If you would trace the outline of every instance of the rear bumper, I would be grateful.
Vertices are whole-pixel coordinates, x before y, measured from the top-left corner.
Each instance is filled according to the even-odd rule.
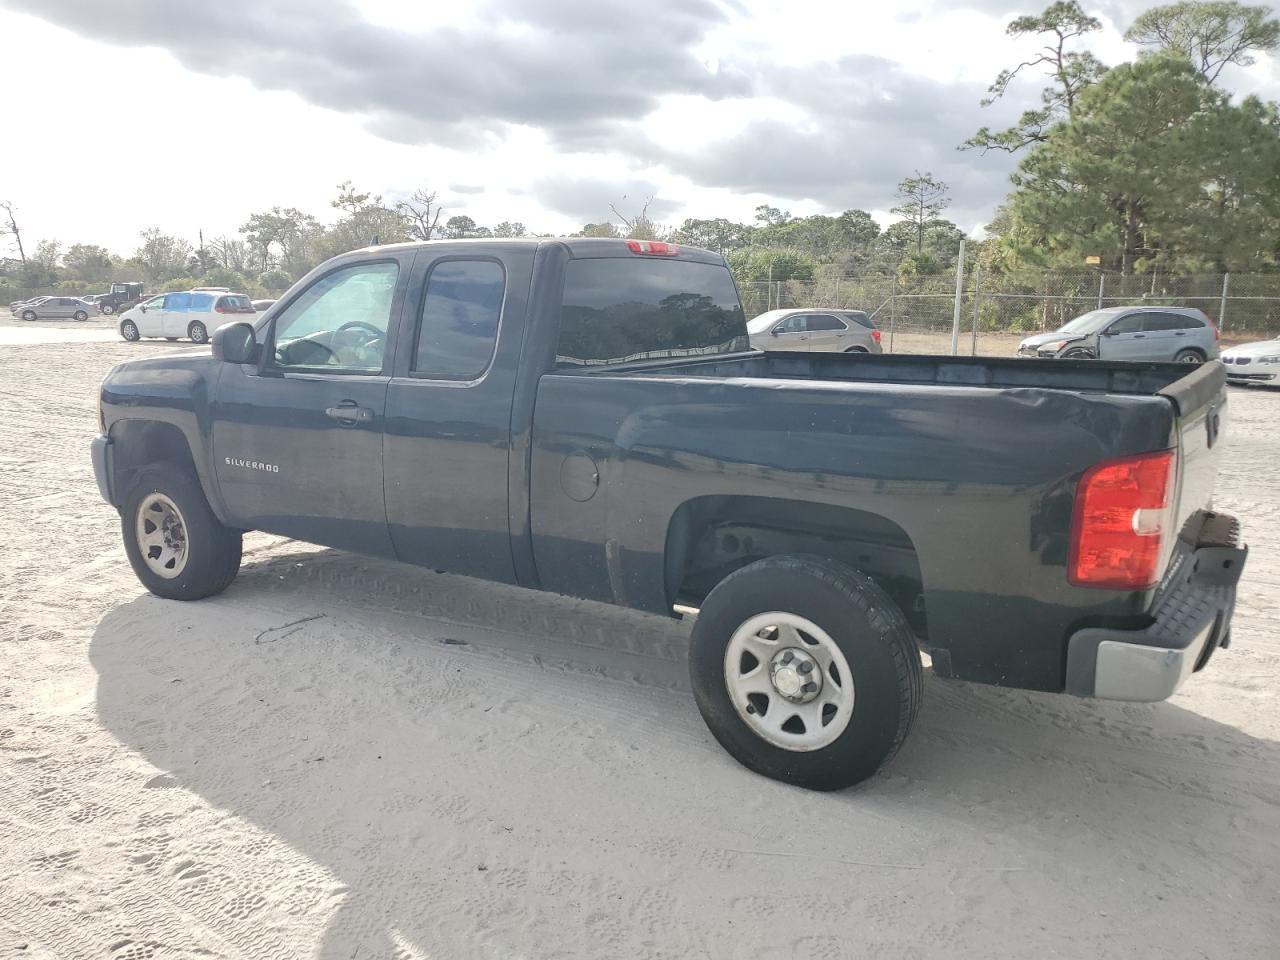
[[[1076,695],[1126,701],[1153,702],[1169,698],[1192,673],[1202,668],[1216,648],[1228,645],[1238,580],[1247,556],[1247,547],[1238,545],[1238,523],[1226,514],[1208,514],[1194,543],[1176,557],[1152,611],[1153,623],[1139,631],[1089,627],[1073,634],[1068,641],[1066,692]]]
[[[111,484],[112,475],[111,464],[111,438],[104,436],[97,436],[91,442],[91,455],[95,476],[100,494],[108,504],[115,506]]]

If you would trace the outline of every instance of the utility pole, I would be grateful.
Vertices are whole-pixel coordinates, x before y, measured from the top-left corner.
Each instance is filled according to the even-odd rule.
[[[1218,320],[1219,329],[1225,329],[1225,312],[1227,304],[1229,284],[1229,272],[1223,274],[1223,279]]]
[[[958,352],[958,341],[961,317],[963,290],[965,241],[963,237],[960,241],[956,267],[956,284],[953,317],[953,325],[951,347],[951,355],[955,356]]]

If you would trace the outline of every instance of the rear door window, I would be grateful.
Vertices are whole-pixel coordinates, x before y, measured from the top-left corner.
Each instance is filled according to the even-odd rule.
[[[256,313],[248,296],[237,295],[221,296],[215,308],[220,312],[231,313]]]
[[[731,275],[725,265],[672,259],[634,257],[574,259],[566,266],[556,367],[611,364],[670,357],[710,355],[749,350],[744,314]]]
[[[189,312],[211,312],[214,298],[212,294],[199,293],[191,294],[191,299],[189,307]]]
[[[807,320],[807,329],[812,332],[837,331],[846,329],[845,324],[835,316],[819,314],[817,315],[808,315]]]
[[[496,345],[505,287],[505,271],[500,263],[490,260],[447,260],[433,266],[427,280],[412,373],[429,379],[472,380],[478,378],[488,367]]]

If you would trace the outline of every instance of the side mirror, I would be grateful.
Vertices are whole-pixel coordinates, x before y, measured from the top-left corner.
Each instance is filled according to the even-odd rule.
[[[776,327],[771,329],[770,335],[775,337],[779,335],[779,328]]]
[[[255,363],[258,357],[259,350],[254,327],[246,322],[235,322],[216,329],[211,337],[212,354],[215,359],[226,362],[242,364]]]

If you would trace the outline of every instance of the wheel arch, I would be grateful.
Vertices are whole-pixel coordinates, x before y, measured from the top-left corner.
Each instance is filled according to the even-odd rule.
[[[923,580],[916,547],[903,527],[883,516],[854,508],[792,499],[745,496],[705,496],[687,500],[676,509],[669,522],[664,551],[664,577],[668,603],[698,606],[714,586],[739,568],[764,558],[784,554],[807,554],[827,557],[855,568],[879,584],[901,608],[918,637],[927,637]]]
[[[111,488],[117,508],[123,504],[130,488],[138,474],[147,467],[163,463],[171,464],[194,478],[201,487],[211,507],[218,513],[217,501],[211,494],[202,471],[198,467],[189,439],[181,427],[171,422],[151,419],[121,419],[112,424],[109,431],[111,442]]]

